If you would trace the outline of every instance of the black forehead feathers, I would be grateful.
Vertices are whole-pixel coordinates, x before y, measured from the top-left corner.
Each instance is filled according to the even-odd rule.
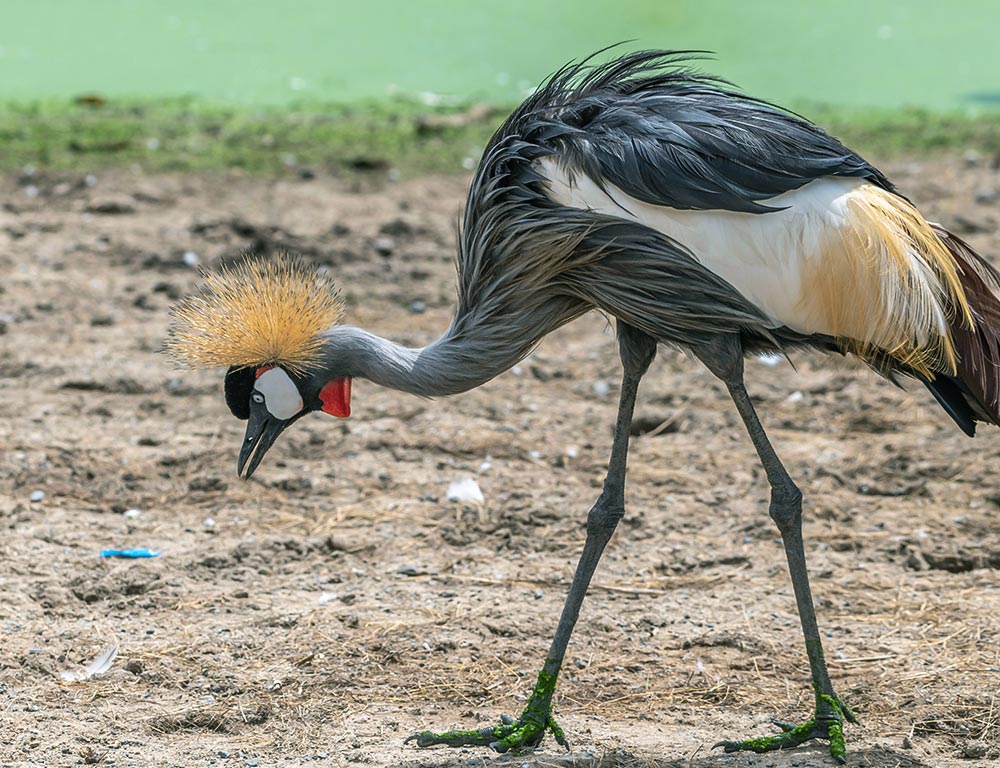
[[[242,420],[250,419],[250,398],[256,377],[255,367],[245,367],[241,368],[231,367],[226,374],[224,387],[226,403],[233,415]]]

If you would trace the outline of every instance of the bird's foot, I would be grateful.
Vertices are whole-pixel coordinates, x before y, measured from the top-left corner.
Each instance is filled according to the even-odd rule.
[[[851,710],[835,696],[819,693],[818,697],[817,710],[813,718],[799,725],[776,720],[772,721],[782,730],[781,734],[738,741],[721,741],[712,748],[723,747],[725,752],[750,751],[761,753],[775,750],[792,748],[812,739],[828,739],[830,755],[840,764],[846,763],[846,750],[843,732],[843,722],[857,723],[857,719]]]
[[[420,747],[443,745],[452,747],[473,746],[486,746],[501,754],[510,751],[516,752],[537,746],[542,740],[546,732],[550,732],[558,744],[568,750],[569,746],[562,729],[556,722],[551,712],[551,701],[557,677],[542,670],[526,707],[517,721],[508,716],[501,716],[501,725],[469,730],[453,730],[439,733],[431,731],[421,731],[408,737],[404,743],[414,742]]]

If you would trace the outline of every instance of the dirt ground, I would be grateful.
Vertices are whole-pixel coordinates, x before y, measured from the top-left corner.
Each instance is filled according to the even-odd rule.
[[[210,766],[562,766],[818,766],[830,764],[823,745],[772,755],[721,755],[709,748],[719,739],[767,734],[770,718],[803,719],[811,708],[807,666],[782,551],[767,512],[765,480],[734,411],[717,381],[685,355],[662,349],[641,391],[631,462],[628,515],[608,549],[573,639],[557,696],[558,715],[573,745],[568,755],[550,740],[531,755],[497,757],[484,750],[419,750],[402,742],[415,729],[483,725],[520,711],[547,649],[607,459],[620,372],[607,320],[594,313],[553,335],[526,362],[475,392],[432,403],[356,381],[351,419],[312,415],[283,436],[250,483],[234,477],[243,426],[224,407],[221,372],[177,372],[159,352],[173,301],[198,279],[189,261],[211,266],[244,250],[297,252],[331,267],[345,289],[350,321],[410,345],[431,342],[450,319],[456,223],[468,178],[353,182],[324,177],[263,181],[242,176],[150,177],[136,170],[79,178],[36,173],[0,179],[0,708],[1,765]],[[793,362],[748,361],[748,382],[770,434],[805,494],[808,555],[833,679],[863,723],[847,729],[850,766],[988,766],[1000,757],[1000,433],[984,427],[978,440],[964,438],[923,392],[905,393],[845,364],[804,353]],[[985,160],[966,158],[886,163],[887,169],[928,215],[953,227],[984,253],[1000,258],[1000,173]],[[121,650],[109,672],[80,683],[63,680],[116,643]],[[446,501],[450,481],[475,477],[487,501],[471,506]],[[109,547],[151,547],[163,555],[149,560],[101,560],[98,552]]]

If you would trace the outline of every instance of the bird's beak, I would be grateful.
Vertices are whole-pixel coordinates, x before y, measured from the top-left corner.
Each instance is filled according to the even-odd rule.
[[[290,422],[274,418],[263,409],[259,410],[253,409],[250,415],[244,439],[238,460],[238,476],[243,475],[245,480],[250,478],[268,450],[272,446],[276,439]],[[243,473],[246,466],[245,476]]]

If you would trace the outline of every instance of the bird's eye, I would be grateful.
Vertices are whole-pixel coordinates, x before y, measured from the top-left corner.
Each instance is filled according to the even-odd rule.
[[[259,404],[264,402],[264,397],[262,394],[254,392],[252,396],[252,401]]]

